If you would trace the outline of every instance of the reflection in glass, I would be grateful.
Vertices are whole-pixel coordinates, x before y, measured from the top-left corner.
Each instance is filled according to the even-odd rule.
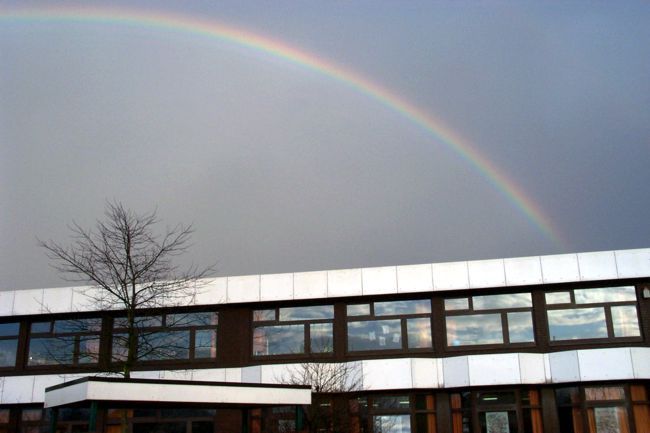
[[[17,336],[19,332],[19,323],[13,322],[11,323],[1,323],[0,326],[0,337],[9,336]]]
[[[410,406],[410,400],[408,395],[399,395],[397,396],[377,396],[373,398],[373,409],[408,409]]]
[[[567,291],[563,292],[553,292],[545,293],[545,301],[547,305],[571,303],[571,299],[570,292]]]
[[[79,343],[79,358],[78,362],[81,364],[97,363],[99,358],[100,343],[100,339],[97,337],[85,337],[81,336]]]
[[[519,432],[518,431],[516,411],[506,411],[496,410],[498,411],[479,412],[479,425],[482,432],[490,433],[495,432],[502,433],[500,432],[515,433]]]
[[[275,319],[275,310],[273,309],[269,309],[265,310],[254,310],[253,315],[253,321],[274,321]]]
[[[97,318],[93,318],[91,319],[65,320],[58,320],[54,322],[53,333],[73,333],[78,332],[101,331],[101,319]]]
[[[507,314],[509,336],[510,343],[534,342],[534,337],[532,315],[530,312],[512,312]]]
[[[567,309],[557,310],[551,310],[547,312],[548,318],[549,330],[551,341],[596,338],[605,338],[608,336],[604,308],[600,307],[594,308]]]
[[[411,433],[410,420],[410,415],[381,415],[379,416],[373,416],[374,433]]]
[[[407,320],[408,348],[428,348],[432,347],[431,330],[431,322],[429,318],[416,318]]]
[[[447,339],[448,346],[455,346],[485,344],[499,344],[503,343],[503,335],[500,314],[483,314],[481,315],[472,315],[450,316],[446,317]]]
[[[47,321],[49,322],[36,322],[31,324],[31,333],[49,333],[51,329],[51,322]]]
[[[59,338],[34,338],[30,339],[28,365],[44,365],[73,364],[74,342],[74,337],[61,337]]]
[[[399,349],[402,347],[401,330],[401,322],[398,318],[391,320],[365,321],[348,322],[348,351],[376,350]]]
[[[444,299],[445,310],[448,311],[461,310],[465,310],[469,309],[468,298],[458,298],[454,299]]]
[[[301,307],[279,308],[279,320],[282,321],[310,320],[333,319],[334,317],[334,309],[332,305],[324,305],[320,306],[311,306]]]
[[[184,359],[189,359],[189,353],[190,335],[189,331],[175,331],[171,332],[157,332],[139,336],[138,343],[138,358],[144,360],[161,360]]]
[[[627,306],[611,306],[611,312],[614,334],[615,337],[631,337],[640,336],[636,307],[632,305]]]
[[[625,400],[625,392],[623,387],[617,386],[610,386],[608,387],[589,387],[585,388],[585,400],[590,401],[615,400]]]
[[[195,330],[195,349],[194,358],[216,358],[216,330]]]
[[[368,304],[350,304],[352,305],[347,305],[347,316],[361,316],[370,315],[370,305]]]
[[[327,353],[333,351],[333,338],[332,323],[317,323],[310,325],[310,349],[312,353]]]
[[[15,366],[18,340],[16,339],[7,339],[5,340],[0,340],[0,367],[6,367]]]
[[[304,353],[304,342],[305,336],[304,325],[286,325],[257,327],[254,331],[253,342],[253,350],[255,355],[266,355],[295,354]]]
[[[207,326],[217,325],[217,312],[199,312],[197,313],[190,313],[170,314],[166,315],[166,326],[171,327]]]
[[[398,301],[376,302],[374,304],[374,310],[375,316],[399,315],[414,314],[427,314],[431,312],[431,300],[409,300],[407,301]]]
[[[632,286],[625,286],[623,287],[614,287],[585,289],[578,289],[574,290],[575,302],[578,304],[599,303],[612,302],[636,301],[636,297],[635,288]]]
[[[518,293],[514,294],[493,295],[477,296],[472,297],[474,310],[502,309],[509,308],[523,308],[532,307],[532,299],[530,293]]]

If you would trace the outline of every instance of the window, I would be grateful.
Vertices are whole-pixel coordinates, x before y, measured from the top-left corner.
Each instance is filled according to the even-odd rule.
[[[134,326],[136,330],[138,340],[137,359],[143,361],[195,360],[216,358],[216,347],[218,316],[217,312],[189,312],[187,313],[164,314],[152,316],[141,316],[136,318]],[[114,331],[112,347],[112,361],[125,361],[127,356],[128,326],[125,317],[119,317],[114,320]]]
[[[16,322],[9,323],[0,323],[0,367],[14,367],[16,363],[16,359],[20,324]]]
[[[349,409],[351,417],[351,426],[350,430],[354,433],[364,432],[381,433],[436,433],[435,396],[429,393],[419,393],[417,394],[393,395],[373,395],[356,398],[349,401]]]
[[[532,314],[532,299],[530,293],[517,293],[513,294],[489,295],[444,299],[447,347],[474,345],[519,344],[534,343],[534,334]]]
[[[253,311],[253,318],[254,325],[253,334],[253,354],[257,356],[303,354],[309,353],[314,354],[327,354],[333,352],[333,329],[334,309],[333,305],[321,305],[319,306],[306,306],[279,308]]]
[[[101,322],[101,318],[91,318],[87,319],[80,319],[58,320],[31,323],[30,328],[28,366],[55,365],[77,365],[98,363],[99,354]]]
[[[635,337],[640,337],[640,333],[636,303],[636,292],[633,286],[578,289],[559,292],[550,292],[545,294],[550,340],[554,341]]]
[[[347,343],[348,351],[400,350],[423,349],[431,349],[432,345],[431,330],[431,302],[428,298],[424,300],[411,300],[378,302],[362,304],[352,304],[347,306]]]

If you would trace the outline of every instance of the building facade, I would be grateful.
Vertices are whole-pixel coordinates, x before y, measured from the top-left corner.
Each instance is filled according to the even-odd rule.
[[[184,305],[140,312],[147,324],[139,331],[156,340],[161,350],[151,351],[136,367],[128,381],[106,372],[119,371],[125,352],[120,341],[125,332],[122,311],[95,311],[87,299],[92,287],[0,291],[0,433],[75,432],[269,433],[297,431],[391,433],[650,433],[650,249],[639,249],[476,261],[218,278],[212,279]]]

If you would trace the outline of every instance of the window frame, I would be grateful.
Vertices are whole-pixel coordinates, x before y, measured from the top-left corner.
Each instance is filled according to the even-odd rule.
[[[612,342],[639,342],[643,341],[643,330],[641,322],[641,312],[639,308],[639,296],[635,285],[628,285],[626,286],[588,287],[579,287],[548,291],[544,291],[544,314],[548,335],[548,341],[551,346],[567,346],[585,344],[596,344]],[[580,338],[556,340],[552,340],[551,325],[548,313],[551,311],[574,310],[588,309],[591,308],[602,308],[604,312],[607,337]],[[634,290],[635,300],[607,302],[577,303],[574,290],[584,290],[610,288],[608,287],[632,287]],[[636,313],[637,325],[639,332],[639,336],[626,336],[616,337],[614,334],[614,325],[612,317],[611,307],[634,306]],[[549,304],[546,299],[546,293],[561,293],[563,292],[569,292],[570,298],[570,302]]]
[[[345,304],[346,311],[345,322],[345,354],[351,356],[362,356],[368,354],[416,353],[422,352],[423,353],[433,352],[435,344],[435,330],[433,320],[434,303],[431,297],[426,298],[385,300],[377,300],[365,302],[349,302]],[[356,350],[350,349],[350,323],[361,322],[377,322],[387,320],[400,320],[401,343],[399,348]],[[396,302],[402,301],[406,302],[417,301],[429,301],[429,312],[425,313],[416,313],[376,314],[375,307],[375,303]],[[408,338],[408,319],[422,319],[424,318],[429,320],[429,329],[431,341],[429,347],[416,347],[410,348]],[[347,312],[349,306],[359,306],[362,305],[368,305],[368,314],[350,316]]]
[[[329,304],[277,306],[266,308],[251,308],[251,325],[250,348],[249,352],[252,358],[261,360],[266,359],[286,359],[312,357],[323,358],[329,358],[334,357],[336,346],[335,342],[336,316],[334,303],[327,303]],[[298,352],[271,354],[261,354],[255,353],[256,339],[255,332],[257,328],[274,327],[280,327],[283,326],[303,326],[303,352]],[[312,319],[306,318],[302,318],[294,320],[281,318],[280,310],[290,308],[310,308],[313,307],[331,307],[331,318],[318,318]],[[319,324],[330,324],[332,329],[331,344],[331,350],[327,351],[312,351],[311,325],[317,325]],[[256,318],[256,314],[263,312],[268,313],[273,311],[273,318]]]
[[[15,354],[14,361],[13,365],[0,365],[0,371],[7,370],[11,370],[16,368],[18,364],[18,360],[20,348],[21,338],[21,322],[14,320],[9,320],[5,321],[1,321],[0,325],[6,325],[17,324],[17,329],[15,335],[0,335],[0,342],[5,341],[15,341]]]
[[[96,369],[101,360],[102,352],[101,354],[103,322],[103,318],[99,316],[91,316],[93,317],[65,318],[35,319],[28,322],[27,327],[27,336],[25,348],[25,360],[24,365],[26,369],[37,369],[70,368]],[[55,360],[55,362],[42,364],[38,363],[34,364],[30,364],[30,357],[32,342],[39,339],[56,340],[60,341],[65,345],[71,345],[72,350],[70,363]],[[84,362],[80,359],[84,354],[81,350],[81,345],[83,341],[89,341],[96,340],[97,349],[95,353],[91,355],[95,358],[89,362]],[[78,329],[57,331],[56,326],[56,322],[79,322]],[[44,324],[48,323],[48,331],[40,330],[32,331],[34,324]],[[96,329],[86,328],[82,321],[91,320],[96,321]],[[71,342],[63,342],[69,338],[74,340]]]
[[[444,320],[444,328],[441,333],[444,340],[444,351],[465,352],[490,348],[500,349],[512,347],[522,348],[531,347],[536,347],[538,343],[538,336],[536,322],[535,311],[534,290],[529,291],[510,293],[502,293],[476,294],[470,293],[464,296],[441,297]],[[457,316],[478,316],[480,315],[498,315],[500,319],[502,343],[496,343],[472,344],[450,345],[448,340],[447,323],[447,318]],[[530,306],[522,307],[514,307],[482,309],[474,309],[474,297],[501,295],[506,296],[517,294],[530,294]],[[511,342],[510,332],[508,318],[508,313],[523,313],[525,312],[529,313],[531,318],[533,341],[515,342]],[[462,299],[467,299],[467,308],[452,309],[448,310],[445,307],[445,300],[459,300]]]

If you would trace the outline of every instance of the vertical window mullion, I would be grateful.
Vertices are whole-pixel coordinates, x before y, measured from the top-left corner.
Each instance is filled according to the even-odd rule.
[[[509,344],[510,342],[509,331],[507,317],[507,311],[503,311],[505,312],[501,312],[501,324],[502,326],[503,344]]]
[[[403,317],[401,319],[401,334],[402,346],[402,350],[407,350],[409,346],[408,345],[408,336],[407,325],[406,323],[408,319]]]
[[[613,338],[616,336],[614,335],[613,322],[611,312],[611,305],[603,305],[603,307],[605,311],[605,317],[608,335],[608,338]]]
[[[307,322],[308,323],[304,323],[304,353],[307,354],[311,353],[311,336],[310,329],[311,325]]]

